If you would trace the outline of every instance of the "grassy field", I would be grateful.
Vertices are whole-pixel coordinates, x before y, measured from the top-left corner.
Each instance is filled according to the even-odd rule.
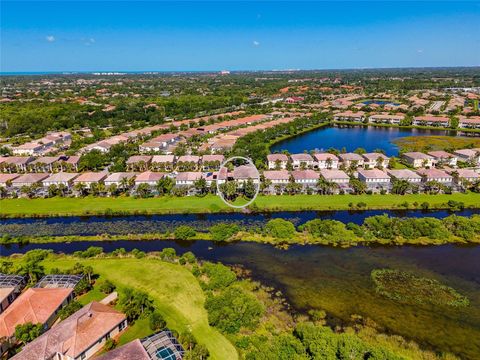
[[[394,140],[394,142],[400,149],[400,151],[428,151],[452,149],[459,149],[468,147],[473,145],[473,147],[480,147],[480,138],[464,137],[440,136],[407,136],[409,137],[404,137]]]
[[[107,279],[113,282],[119,287],[131,287],[147,292],[155,302],[155,306],[164,317],[169,328],[182,332],[191,331],[199,343],[203,344],[208,348],[213,359],[225,360],[238,358],[237,352],[233,345],[221,334],[208,324],[208,316],[204,306],[205,296],[196,278],[187,269],[177,265],[159,261],[154,259],[100,259],[82,260],[69,258],[49,259],[42,264],[48,269],[55,267],[60,269],[71,268],[75,262],[80,262],[85,265],[91,265],[96,273],[100,274],[100,280]],[[119,343],[123,344],[136,338],[145,336],[149,333],[147,321],[140,320],[121,336]],[[92,300],[97,300],[105,296],[95,289],[80,299],[81,303],[87,303]]]
[[[70,216],[112,214],[133,214],[137,213],[154,214],[181,213],[206,213],[229,212],[234,210],[225,205],[220,198],[214,195],[210,195],[202,198],[196,197],[166,197],[143,199],[137,199],[129,197],[109,198],[60,198],[38,199],[8,199],[0,200],[0,216],[7,217],[64,216]],[[421,203],[428,202],[431,208],[448,208],[447,202],[451,200],[463,202],[466,207],[480,207],[480,193],[456,193],[450,194],[430,195],[426,194],[396,195],[391,194],[385,195],[305,195],[259,196],[251,207],[255,211],[279,211],[324,210],[351,210],[350,204],[356,205],[360,202],[366,203],[366,209],[405,209],[401,204],[408,202],[411,209],[414,202]]]

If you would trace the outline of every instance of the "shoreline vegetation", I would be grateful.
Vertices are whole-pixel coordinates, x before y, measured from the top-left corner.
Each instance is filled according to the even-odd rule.
[[[173,248],[167,248],[159,252],[124,251],[120,248],[108,254],[100,248],[79,253],[73,255],[55,254],[48,250],[33,250],[21,256],[11,256],[0,264],[12,273],[32,268],[36,269],[35,276],[51,273],[88,273],[92,280],[77,301],[82,305],[102,299],[105,295],[105,287],[118,291],[120,300],[116,307],[123,312],[125,308],[124,298],[135,291],[143,294],[149,305],[129,322],[128,326],[113,345],[120,346],[137,338],[148,336],[153,330],[151,318],[155,313],[164,325],[173,330],[187,351],[185,359],[237,359],[264,360],[267,352],[272,359],[307,359],[320,358],[327,354],[332,358],[344,359],[353,354],[366,359],[457,359],[456,355],[443,349],[434,349],[410,339],[386,332],[371,319],[354,314],[343,324],[334,326],[332,315],[321,309],[312,308],[296,313],[280,291],[254,280],[250,271],[241,267],[231,266],[199,260],[191,251],[179,256]],[[30,276],[29,283],[33,284],[36,280]],[[152,278],[151,273],[159,275]]]
[[[180,225],[171,232],[158,233],[116,234],[48,236],[24,236],[4,235],[0,239],[0,244],[6,245],[11,244],[69,243],[83,241],[99,242],[104,241],[152,241],[156,240],[173,241],[210,241],[222,243],[235,242],[252,242],[268,244],[285,249],[292,245],[318,245],[348,247],[363,245],[440,245],[452,243],[457,244],[480,244],[480,215],[473,215],[469,217],[453,215],[440,219],[431,217],[413,218],[398,218],[385,215],[377,215],[366,218],[361,225],[333,220],[313,219],[297,227],[292,222],[279,218],[270,220],[263,226],[242,227],[234,223],[219,223],[210,227],[205,231],[199,231],[187,225]]]
[[[32,199],[21,198],[0,200],[0,218],[28,218],[70,216],[100,216],[147,215],[214,213],[229,213],[242,211],[227,207],[217,195],[207,195],[203,197],[178,197],[168,196],[153,198],[109,197],[62,198]],[[458,210],[458,203],[464,208],[480,209],[480,193],[466,193],[440,194],[408,194],[404,195],[386,194],[338,195],[290,195],[258,196],[254,203],[248,208],[248,212],[303,211],[377,210],[422,210],[443,209]]]

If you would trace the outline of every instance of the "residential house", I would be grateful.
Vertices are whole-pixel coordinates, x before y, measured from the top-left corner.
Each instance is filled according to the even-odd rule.
[[[425,116],[415,116],[413,119],[412,124],[418,126],[435,126],[448,127],[449,125],[449,121],[450,121],[448,117],[436,116],[431,115],[427,115]]]
[[[290,155],[290,157],[292,161],[293,168],[297,169],[304,168],[312,168],[315,166],[315,162],[313,158],[310,154],[306,153],[300,153],[298,154],[294,154]]]
[[[461,128],[476,129],[480,129],[480,116],[469,117],[465,117],[461,116],[463,117],[459,117],[458,127]]]
[[[327,181],[335,183],[339,185],[348,185],[350,180],[350,178],[344,171],[336,169],[320,169],[320,176]]]
[[[98,351],[102,349],[108,339],[117,337],[127,326],[127,320],[125,315],[109,306],[94,301],[86,305],[76,312],[25,346],[22,351],[13,357],[12,360],[48,360],[52,359],[71,360],[84,360],[92,358]]]
[[[454,155],[445,151],[432,151],[427,153],[429,155],[434,158],[434,164],[438,166],[451,166],[456,167],[458,158]]]
[[[361,155],[354,153],[343,153],[338,156],[344,167],[347,168],[354,167],[352,168],[363,167],[364,165],[364,159]]]
[[[20,174],[13,173],[15,174],[9,173],[6,174],[0,173],[0,187],[10,187],[12,183],[12,181],[20,176],[22,175]]]
[[[386,171],[388,175],[390,175],[392,179],[395,179],[401,181],[406,181],[412,184],[418,184],[422,182],[422,177],[413,171],[408,169],[387,169]]]
[[[129,158],[126,162],[127,168],[131,171],[145,171],[149,168],[152,158],[152,156],[144,155],[134,155]]]
[[[435,181],[442,184],[446,185],[450,185],[453,181],[453,177],[446,172],[442,170],[432,168],[430,169],[419,169],[415,172],[422,176],[423,182],[427,183],[425,182]]]
[[[202,158],[202,169],[205,171],[219,170],[221,165],[224,161],[225,159],[224,155],[216,154],[212,155],[203,155]]]
[[[76,173],[70,173],[60,172],[54,174],[43,180],[43,185],[44,187],[48,187],[51,185],[60,186],[58,185],[63,185],[69,188],[73,185],[73,180],[80,174]]]
[[[67,159],[66,158],[66,156],[43,156],[45,157],[40,157],[29,163],[28,162],[27,168],[28,170],[36,172],[54,172],[55,168],[55,164],[61,160]]]
[[[363,182],[367,184],[368,187],[378,187],[385,188],[389,186],[391,181],[390,177],[386,172],[376,168],[371,169],[358,169],[358,179]]]
[[[389,164],[390,158],[385,155],[381,153],[366,153],[362,155],[364,159],[364,166],[370,168],[387,168]]]
[[[25,279],[23,276],[8,274],[4,274],[0,273],[0,314],[4,312],[9,306],[19,295],[21,291],[25,285]],[[4,352],[0,351],[0,355]]]
[[[475,183],[475,182],[480,180],[480,174],[471,169],[465,169],[461,168],[463,169],[454,169],[446,170],[446,172],[452,176],[454,180],[457,184],[463,182],[461,181],[466,181],[471,183]]]
[[[308,169],[306,170],[295,170],[291,172],[291,174],[295,182],[295,183],[300,184],[304,187],[315,187],[319,179],[319,173],[315,172],[314,170]]]
[[[19,187],[26,186],[31,186],[37,184],[39,184],[44,180],[49,177],[49,173],[31,173],[27,174],[24,174],[16,178],[11,181],[12,187],[21,188]]]
[[[386,114],[374,114],[369,117],[369,122],[372,123],[376,123],[391,124],[398,125],[400,124],[403,119],[404,121],[405,115],[403,114],[398,114],[394,115]]]
[[[161,171],[173,171],[173,170],[175,163],[175,156],[173,155],[154,155],[151,161],[151,162],[150,166],[152,170]]]
[[[420,167],[428,168],[432,167],[434,164],[434,159],[432,156],[419,152],[406,152],[401,155],[401,159],[407,163],[409,165],[415,168],[422,168]]]
[[[269,154],[268,156],[267,154],[268,169],[275,170],[286,169],[288,161],[288,156],[285,154]]]
[[[18,146],[13,148],[12,147],[12,152],[14,155],[25,156],[30,156],[35,155],[40,153],[45,149],[45,145],[41,143],[34,142],[30,142]]]
[[[476,149],[463,149],[454,151],[454,155],[456,155],[457,156],[459,161],[466,162],[470,162],[475,165],[480,165],[480,148]]]
[[[263,172],[263,175],[266,181],[270,181],[272,185],[285,185],[289,183],[290,175],[288,171],[286,170],[269,170]]]
[[[113,185],[120,186],[124,180],[125,179],[127,179],[130,183],[134,179],[137,174],[136,173],[126,172],[116,172],[118,173],[114,173],[110,174],[107,178],[105,178],[104,182],[106,187]]]
[[[196,181],[200,180],[202,177],[202,173],[200,172],[181,172],[176,175],[175,182],[176,186],[192,186],[194,185]]]
[[[319,169],[337,169],[339,164],[339,159],[336,155],[328,153],[315,153],[313,156],[316,162],[316,167]]]
[[[186,155],[178,157],[176,165],[177,171],[193,171],[198,169],[199,161],[200,163],[200,158],[199,156],[191,155]]]
[[[233,179],[238,182],[242,183],[252,179],[253,183],[258,184],[259,182],[259,174],[255,166],[247,165],[242,165],[234,168],[233,173]]]
[[[76,184],[83,183],[85,186],[85,188],[90,189],[93,183],[94,184],[98,184],[102,182],[107,178],[108,174],[107,172],[88,172],[80,174],[77,178],[76,177],[73,181],[73,182],[74,187]]]
[[[159,180],[163,178],[166,174],[159,172],[146,171],[144,172],[139,174],[135,179],[135,186],[137,186],[141,184],[147,184],[151,186],[155,186]]]
[[[30,322],[34,324],[41,323],[45,331],[53,324],[56,319],[58,311],[72,300],[74,296],[73,292],[74,288],[27,288],[0,316],[0,337],[11,338],[14,334],[16,326]]]
[[[346,111],[344,112],[340,112],[333,115],[333,119],[336,121],[361,122],[363,122],[365,118],[365,113],[362,111],[354,112],[350,111]]]
[[[8,173],[17,172],[26,172],[27,170],[27,165],[34,159],[31,157],[18,156],[15,156],[11,157],[3,157],[0,164],[0,170],[3,172],[10,172]]]
[[[80,156],[67,156],[69,157],[65,160],[61,160],[60,162],[62,171],[78,171],[79,167],[80,160]]]

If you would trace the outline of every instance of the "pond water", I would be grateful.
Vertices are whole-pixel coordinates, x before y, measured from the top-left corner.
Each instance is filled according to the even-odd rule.
[[[358,148],[363,148],[370,152],[379,149],[383,149],[388,156],[394,156],[398,154],[398,148],[392,141],[398,138],[408,136],[449,135],[455,136],[455,132],[442,130],[409,129],[390,127],[380,127],[347,126],[343,127],[327,127],[319,128],[303,134],[285,140],[273,145],[270,149],[272,153],[286,150],[291,153],[302,153],[305,151],[316,150],[325,151],[331,148],[341,149],[345,147],[347,151],[351,152]]]
[[[108,252],[120,247],[130,250],[136,248],[146,251],[158,251],[166,247],[174,247],[179,254],[192,250],[199,258],[231,264],[239,264],[251,270],[254,278],[281,290],[295,310],[301,312],[314,308],[327,310],[332,324],[347,322],[352,314],[358,314],[371,319],[377,323],[382,331],[394,333],[415,340],[426,348],[453,352],[465,359],[480,359],[480,268],[480,246],[463,247],[450,245],[422,247],[407,246],[391,247],[356,247],[344,249],[321,246],[293,246],[286,250],[280,250],[268,245],[241,242],[228,244],[205,241],[176,242],[168,241],[117,241],[113,242],[74,242],[67,244],[32,244],[21,246],[16,244],[0,247],[2,255],[24,252],[36,248],[52,249],[57,252],[70,253],[77,250],[84,250],[90,246],[101,246]],[[417,275],[432,278],[452,287],[470,299],[470,306],[458,309],[444,306],[422,305],[407,305],[382,297],[376,293],[369,273],[376,268],[389,268],[413,272]]]
[[[263,227],[268,220],[275,218],[281,218],[291,221],[297,226],[316,218],[339,220],[345,223],[352,222],[359,224],[363,223],[364,219],[371,216],[385,214],[394,217],[428,217],[444,218],[452,213],[445,210],[431,211],[412,210],[404,211],[374,210],[365,211],[324,211],[320,212],[312,211],[290,212],[255,213],[193,214],[139,216],[141,215],[111,217],[103,216],[35,218],[3,219],[0,223],[0,234],[9,234],[13,236],[67,236],[71,235],[88,236],[103,234],[120,235],[150,233],[162,233],[173,230],[180,225],[189,225],[200,231],[205,231],[211,226],[221,222],[234,223],[247,227]],[[480,214],[480,209],[469,209],[454,213],[463,216],[469,216],[473,214]]]
[[[398,106],[401,103],[398,103],[386,100],[368,100],[361,102],[366,105],[374,104],[382,106],[385,105],[389,104]]]

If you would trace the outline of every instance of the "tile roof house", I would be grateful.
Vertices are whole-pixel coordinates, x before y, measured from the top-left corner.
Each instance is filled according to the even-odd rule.
[[[339,159],[336,155],[328,153],[316,153],[313,155],[316,162],[316,166],[320,169],[337,169],[339,164]]]
[[[472,162],[476,164],[480,164],[480,149],[460,149],[462,150],[458,150],[454,151],[454,155],[456,155],[457,156],[459,161],[468,162]]]
[[[291,174],[296,183],[301,184],[307,186],[316,186],[317,182],[319,178],[319,173],[309,169],[305,170],[295,170],[291,172]]]
[[[116,336],[127,327],[127,321],[124,314],[106,305],[96,302],[91,302],[25,346],[22,351],[12,358],[16,360],[42,360],[59,359],[66,360],[89,359],[103,347],[108,339]]]
[[[313,167],[315,164],[313,157],[309,154],[305,153],[300,153],[298,154],[294,154],[290,155],[291,161],[292,159],[292,164],[294,168],[299,168],[303,166],[309,167]]]
[[[202,169],[205,170],[219,170],[220,166],[223,162],[225,159],[224,155],[216,154],[212,155],[203,155],[201,160],[202,164]]]
[[[288,161],[288,156],[284,154],[269,154],[268,156],[267,154],[268,169],[277,169],[277,167],[280,169],[285,169],[287,165]]]
[[[445,171],[454,177],[454,179],[457,175],[459,180],[466,180],[472,182],[474,182],[480,180],[480,174],[471,169],[454,169],[450,170]]]
[[[354,153],[343,153],[338,156],[340,160],[343,164],[347,168],[356,164],[357,167],[363,167],[364,165],[364,159],[361,155]]]
[[[342,112],[334,114],[333,119],[336,121],[345,121],[358,122],[362,122],[365,118],[365,113],[362,111],[355,112],[349,111],[344,111],[346,112]]]
[[[4,337],[9,338],[13,336],[17,325],[24,324],[28,322],[35,324],[39,323],[43,325],[44,329],[48,329],[53,323],[56,318],[57,312],[73,298],[73,288],[29,288],[18,297],[0,316],[0,338]]]
[[[202,178],[202,173],[200,172],[181,172],[176,175],[175,182],[177,186],[189,186],[194,185],[194,183]]]
[[[27,166],[33,159],[32,157],[14,156],[10,157],[3,157],[2,160],[0,164],[0,168],[2,171],[9,172],[23,172],[27,170]]]
[[[432,167],[434,164],[434,159],[432,156],[419,152],[406,152],[401,155],[402,160],[403,160],[409,165],[415,168],[428,167]]]
[[[143,346],[140,339],[136,339],[118,348],[112,350],[100,356],[95,360],[151,360],[151,358]],[[175,358],[171,360],[176,360]]]
[[[60,156],[43,156],[45,157],[40,157],[36,159],[28,164],[28,169],[37,172],[53,172],[55,163],[63,159],[66,159],[66,157]]]
[[[134,155],[129,158],[126,162],[126,164],[129,170],[136,171],[146,171],[149,167],[150,163],[152,159],[152,156],[144,155]]]
[[[267,180],[271,181],[272,185],[279,184],[288,184],[290,177],[290,173],[286,170],[270,170],[268,171],[264,171],[263,175],[264,175],[265,180]]]
[[[459,117],[459,121],[458,126],[460,128],[467,128],[480,129],[480,116],[476,116],[468,118],[461,116],[463,117]]]
[[[90,187],[93,183],[97,184],[103,181],[107,178],[108,174],[107,172],[88,172],[80,174],[77,178],[76,177],[73,181],[74,186],[75,184],[81,183],[85,184],[86,188],[90,188]]]
[[[54,174],[43,180],[43,187],[47,187],[51,185],[64,185],[68,187],[72,186],[73,182],[73,180],[80,174],[76,173],[72,173],[60,172]]]
[[[324,178],[325,180],[339,184],[348,184],[350,180],[350,178],[344,171],[335,169],[321,169],[320,172],[320,176]]]
[[[422,181],[422,177],[413,171],[408,169],[387,169],[386,171],[391,177],[392,178],[399,180],[404,180],[409,182],[410,183],[419,183]]]
[[[424,116],[415,116],[413,119],[412,123],[413,125],[422,126],[437,126],[448,127],[449,125],[449,121],[450,121],[448,117],[435,116],[431,115],[428,115]]]
[[[240,182],[247,181],[250,179],[256,184],[259,182],[259,174],[257,170],[254,166],[248,165],[242,165],[234,168],[233,173],[233,179]]]
[[[458,158],[456,156],[445,151],[432,151],[427,153],[428,155],[432,156],[436,165],[441,165],[456,166]]]
[[[369,122],[371,123],[375,123],[398,124],[405,118],[405,114],[388,115],[390,114],[374,114],[369,117]]]
[[[418,168],[417,173],[422,176],[423,180],[423,182],[436,181],[440,183],[447,184],[451,184],[453,181],[453,177],[446,172],[438,169],[433,168],[431,169],[419,169]]]
[[[374,168],[369,170],[365,169],[359,169],[358,172],[358,179],[368,185],[374,185],[372,186],[383,185],[388,185],[390,182],[390,176],[385,172],[379,169]]]
[[[49,174],[45,173],[32,173],[28,174],[25,174],[18,177],[12,180],[12,187],[32,186],[32,185],[40,183],[45,179],[49,177]]]
[[[175,156],[173,155],[154,155],[151,161],[151,165],[150,165],[152,170],[157,170],[164,171],[173,170],[173,169],[175,162]]]
[[[105,186],[109,186],[114,184],[118,186],[119,185],[121,184],[122,180],[123,179],[127,179],[129,180],[135,178],[135,177],[138,173],[120,172],[116,172],[118,173],[113,173],[111,174],[104,180]]]
[[[364,159],[364,165],[369,167],[370,168],[381,167],[386,168],[388,167],[390,158],[385,155],[381,153],[366,153],[362,155]]]
[[[196,170],[200,161],[200,157],[199,156],[191,155],[185,155],[177,158],[177,163],[176,163],[178,171],[191,171]]]
[[[160,172],[145,171],[145,172],[139,174],[135,179],[135,185],[137,186],[141,184],[147,184],[151,186],[153,186],[157,184],[157,182],[165,176],[165,174]]]
[[[6,174],[0,173],[0,186],[5,187],[10,186],[12,181],[22,175],[20,174],[13,173],[8,173]]]

